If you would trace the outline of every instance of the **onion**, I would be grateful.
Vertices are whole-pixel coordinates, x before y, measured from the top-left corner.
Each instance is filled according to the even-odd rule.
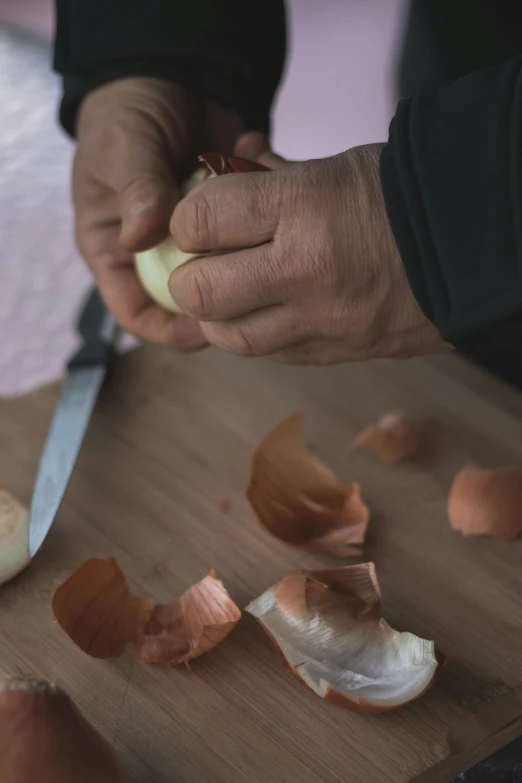
[[[427,427],[425,422],[402,413],[388,413],[378,420],[376,424],[369,426],[353,439],[353,445],[367,449],[375,454],[384,462],[392,464],[415,457],[425,444]]]
[[[87,721],[64,692],[45,682],[18,680],[10,680],[0,690],[0,780],[5,783],[124,783],[124,774],[112,747]]]
[[[136,637],[134,644],[135,650],[141,661],[171,665],[192,660],[204,654],[220,644],[233,629],[241,617],[241,611],[230,598],[221,582],[212,570],[208,576],[185,592],[181,598],[164,605],[157,605],[142,633]]]
[[[289,572],[279,584],[272,587],[245,608],[257,618],[280,653],[285,664],[296,678],[324,699],[358,712],[375,713],[393,710],[421,696],[433,683],[444,660],[436,654],[433,642],[422,639],[410,633],[400,633],[392,629],[381,616],[381,597],[373,562],[329,570]]]
[[[448,499],[448,515],[452,527],[465,535],[493,535],[506,540],[515,539],[522,531],[522,467],[509,467],[494,469],[488,469],[468,464],[455,477]]]
[[[169,277],[175,269],[192,259],[205,254],[183,252],[177,246],[173,237],[169,237],[157,247],[135,254],[135,263],[138,276],[143,286],[151,298],[163,308],[174,313],[180,313],[179,308],[171,296],[168,285]],[[181,194],[183,198],[194,188],[206,180],[223,174],[258,171],[266,171],[266,167],[252,161],[213,153],[200,156],[198,160],[206,165],[200,168],[182,185]]]
[[[7,582],[23,570],[30,563],[28,534],[29,532],[29,513],[27,508],[20,502],[16,496],[6,489],[0,487],[0,584]]]
[[[311,454],[306,447],[302,433],[304,416],[297,414],[285,420],[269,434],[256,451],[253,459],[251,481],[247,493],[249,500],[261,523],[273,535],[286,543],[314,550],[326,551],[339,556],[356,556],[361,554],[369,518],[369,510],[361,498],[359,485],[355,482],[343,485],[326,466]]]
[[[240,619],[241,613],[213,571],[197,584],[187,590],[181,597],[166,604],[158,604],[132,595],[123,573],[114,558],[104,560],[92,559],[87,561],[56,591],[53,601],[54,616],[61,627],[83,651],[95,658],[117,657],[122,654],[127,644],[132,642],[137,656],[143,662],[171,665],[192,660],[214,648],[230,633]]]

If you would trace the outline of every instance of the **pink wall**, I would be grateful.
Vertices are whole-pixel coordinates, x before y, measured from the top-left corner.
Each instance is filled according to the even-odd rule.
[[[50,38],[53,33],[53,0],[0,0],[0,24],[4,24],[11,25],[46,38]]]
[[[358,144],[384,139],[393,107],[391,99],[391,76],[394,46],[400,21],[402,0],[292,0],[288,0],[291,53],[287,70],[287,79],[280,93],[275,115],[275,144],[283,154],[297,158],[321,157],[338,152]],[[53,27],[53,0],[0,0],[0,23],[13,24],[50,39]]]
[[[400,25],[402,0],[290,0],[290,29],[292,52],[285,84],[280,94],[275,119],[275,143],[281,152],[298,159],[331,155],[356,145],[386,139],[388,122],[393,114],[392,87],[393,52]]]

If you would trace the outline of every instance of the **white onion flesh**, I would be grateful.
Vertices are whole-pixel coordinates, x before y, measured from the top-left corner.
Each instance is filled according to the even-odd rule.
[[[394,709],[416,698],[429,688],[440,666],[435,651],[434,643],[407,632],[402,633],[392,629],[380,615],[380,599],[376,594],[374,602],[365,606],[359,595],[347,596],[345,600],[325,591],[323,598],[303,609],[307,603],[304,594],[295,614],[279,604],[276,586],[269,589],[245,608],[258,619],[282,654],[290,670],[317,695],[363,712],[376,712]],[[344,578],[341,570],[336,570],[340,582]],[[363,587],[371,591],[371,584]],[[345,570],[349,579],[349,567]],[[323,576],[326,572],[314,572]]]
[[[29,564],[29,511],[18,499],[14,494],[4,488],[0,488],[0,585],[10,580],[24,569]]]
[[[180,309],[170,294],[168,283],[171,274],[176,269],[201,254],[185,253],[178,248],[173,237],[169,236],[163,243],[151,249],[135,254],[135,264],[137,273],[142,285],[153,301],[166,310],[175,313],[181,313]],[[206,179],[212,178],[216,175],[205,168],[200,168],[184,184],[181,189],[181,194],[184,198],[190,191]]]

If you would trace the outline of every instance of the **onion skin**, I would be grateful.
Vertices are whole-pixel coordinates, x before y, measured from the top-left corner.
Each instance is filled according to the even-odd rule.
[[[56,621],[82,651],[96,658],[117,657],[122,654],[127,644],[132,642],[136,656],[143,662],[169,666],[188,662],[208,652],[222,642],[234,628],[241,616],[241,612],[213,571],[186,591],[181,597],[165,604],[157,604],[153,600],[140,598],[131,593],[125,577],[114,558],[102,560],[93,558],[84,563],[71,577],[56,590],[53,601],[53,610]]]
[[[221,643],[235,627],[241,616],[241,612],[228,594],[223,584],[217,577],[213,570],[209,575],[191,587],[179,598],[167,604],[156,605],[148,624],[134,640],[134,651],[142,662],[171,666],[182,663],[187,663],[209,652]]]
[[[309,688],[322,699],[359,713],[372,714],[391,711],[419,698],[435,683],[446,658],[435,650],[434,643],[407,632],[399,632],[390,627],[382,617],[380,589],[372,562],[336,569],[289,572],[283,579],[248,605],[245,610],[257,619],[276,648],[285,666],[297,680]]]
[[[268,434],[255,452],[252,462],[251,480],[247,492],[248,499],[260,522],[269,533],[285,543],[315,551],[324,551],[339,557],[359,557],[362,553],[370,512],[360,495],[360,486],[355,482],[343,485],[330,470],[307,449],[303,434],[304,418],[300,413],[287,418]]]
[[[414,458],[424,447],[427,434],[427,423],[403,413],[387,413],[373,425],[366,428],[353,439],[353,445],[357,448],[362,448],[372,452],[384,463],[393,464]]]
[[[25,569],[30,562],[29,551],[29,512],[27,508],[15,495],[5,488],[0,488],[0,585],[12,579]]]
[[[10,680],[0,690],[0,782],[5,783],[124,783],[125,779],[123,771],[113,749],[108,743],[81,714],[66,694],[48,683],[28,680]]]
[[[135,254],[135,261],[136,271],[142,285],[153,301],[169,312],[177,314],[181,312],[178,306],[171,296],[168,285],[169,276],[180,266],[201,255],[197,253],[186,253],[180,250],[175,243],[173,237],[169,236],[164,242],[154,248]],[[231,173],[243,173],[269,170],[264,166],[252,161],[216,153],[208,153],[199,157],[199,161],[204,164],[182,185],[181,194],[183,199],[190,191],[207,179]]]
[[[466,536],[473,535],[493,535],[505,540],[514,540],[522,531],[522,468],[514,467],[487,469],[472,464],[461,469],[455,478],[448,499],[448,514],[451,526]]]

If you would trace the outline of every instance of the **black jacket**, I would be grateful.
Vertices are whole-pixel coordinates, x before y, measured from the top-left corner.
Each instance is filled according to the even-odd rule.
[[[411,58],[412,45],[421,48],[411,71],[428,71],[423,81],[433,88],[444,83],[446,87],[400,100],[381,159],[381,179],[388,215],[410,283],[419,303],[445,339],[510,380],[522,385],[522,13],[516,0],[419,0],[413,3],[413,21],[422,28],[415,36],[410,28],[404,52]],[[64,127],[73,135],[77,108],[88,91],[104,83],[127,76],[153,76],[173,80],[238,112],[252,129],[268,130],[271,103],[281,78],[285,54],[285,17],[283,0],[57,0],[56,70],[63,75],[64,89],[60,115]],[[438,56],[440,76],[433,79],[433,62]]]

